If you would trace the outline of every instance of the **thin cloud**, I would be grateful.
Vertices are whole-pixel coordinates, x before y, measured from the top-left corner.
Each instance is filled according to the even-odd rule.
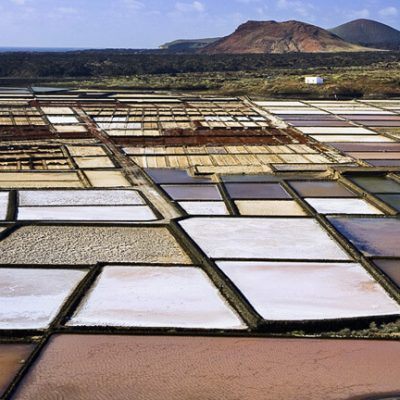
[[[141,10],[145,8],[145,6],[143,2],[139,0],[123,0],[123,3],[125,7],[131,10],[137,11]]]
[[[371,13],[369,9],[365,8],[363,9],[354,11],[350,14],[355,18],[369,18],[371,15]]]
[[[399,13],[398,9],[395,7],[389,7],[382,9],[379,11],[379,15],[382,17],[394,17],[398,15]]]
[[[237,3],[246,4],[259,3],[263,0],[236,0]]]
[[[307,18],[312,18],[313,16],[312,12],[314,8],[312,4],[310,3],[298,0],[278,0],[277,4],[277,8],[281,10],[290,11],[292,11],[301,16]]]
[[[55,10],[61,14],[66,15],[75,15],[79,13],[79,12],[76,8],[68,7],[59,7]]]
[[[175,5],[175,10],[179,12],[185,13],[192,12],[196,12],[201,13],[205,11],[206,9],[205,4],[199,1],[194,1],[190,3],[181,2],[177,2]]]
[[[22,6],[27,4],[27,0],[9,0],[14,4],[20,6]]]

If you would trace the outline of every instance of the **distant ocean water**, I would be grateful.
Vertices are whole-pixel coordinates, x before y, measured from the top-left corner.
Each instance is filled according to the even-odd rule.
[[[83,50],[85,49],[79,48],[55,48],[35,47],[0,47],[0,52],[52,52],[62,52],[78,50]]]

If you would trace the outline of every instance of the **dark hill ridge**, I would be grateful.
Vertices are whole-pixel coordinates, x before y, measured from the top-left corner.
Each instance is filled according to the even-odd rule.
[[[239,54],[252,53],[256,54],[269,53],[280,53],[303,52],[307,53],[324,52],[346,52],[365,51],[366,49],[354,44],[349,44],[334,34],[316,26],[297,21],[275,22],[277,21],[250,21],[238,27],[234,33],[211,44],[200,50],[199,53],[210,54],[226,53],[233,54]]]
[[[364,46],[390,50],[400,50],[400,31],[382,23],[376,21],[365,19],[358,19],[332,29],[329,31],[340,37],[345,41]]]
[[[165,50],[176,53],[188,53],[195,52],[207,46],[208,45],[214,43],[221,38],[208,38],[206,39],[199,39],[187,40],[183,39],[174,41],[169,43],[166,43],[160,46],[160,49]]]

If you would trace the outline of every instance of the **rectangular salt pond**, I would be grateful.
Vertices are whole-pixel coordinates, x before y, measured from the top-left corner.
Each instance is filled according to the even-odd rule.
[[[42,110],[44,114],[51,115],[74,115],[74,111],[71,108],[67,107],[42,107]]]
[[[227,190],[229,194],[232,199],[244,200],[255,199],[290,199],[291,197],[287,192],[280,184],[276,183],[226,183],[225,185]]]
[[[215,185],[161,185],[162,189],[174,200],[222,200],[222,197],[217,186]]]
[[[373,193],[400,193],[400,184],[393,180],[388,179],[384,176],[364,176],[349,176],[349,178],[362,188]]]
[[[7,192],[0,192],[0,220],[6,220],[7,216],[8,209],[9,193]]]
[[[400,307],[366,271],[361,265],[350,263],[331,264],[327,263],[285,263],[263,262],[221,262],[217,265],[233,282],[244,295],[256,310],[265,320],[286,321],[321,320],[379,316],[386,315],[400,315]]]
[[[311,135],[310,137],[318,141],[323,143],[340,142],[349,142],[349,143],[353,142],[357,143],[359,142],[372,143],[382,143],[393,142],[393,139],[388,138],[377,134],[373,135],[352,135]]]
[[[290,123],[290,125],[297,127],[318,127],[319,131],[323,131],[326,127],[351,127],[350,123],[345,121],[337,120],[325,120],[327,121],[319,120],[293,120],[291,119],[286,121]]]
[[[393,160],[387,159],[389,160],[377,160],[365,159],[364,161],[373,166],[380,167],[396,167],[400,166],[400,159]]]
[[[157,218],[149,206],[76,206],[70,207],[55,206],[51,207],[18,207],[18,220],[54,221],[117,221],[121,222],[148,221],[157,220]]]
[[[304,107],[307,105],[299,101],[255,101],[254,103],[259,106],[264,108],[271,107]]]
[[[245,329],[246,327],[224,299],[217,289],[201,269],[190,267],[162,267],[110,266],[104,268],[93,288],[86,297],[68,325],[73,326],[109,326],[132,327],[162,327],[216,329]]]
[[[93,187],[105,187],[103,188],[111,187],[109,188],[118,187],[127,187],[131,186],[131,185],[122,172],[118,171],[101,171],[85,170],[85,174]]]
[[[22,190],[18,192],[19,206],[79,206],[102,205],[144,205],[145,203],[139,192],[132,190],[53,190],[45,191],[41,190],[31,191],[26,191]]]
[[[400,259],[376,259],[378,260],[374,260],[374,264],[386,275],[400,288]]]
[[[356,119],[355,123],[362,124],[366,125],[370,127],[386,127],[390,128],[395,127],[400,127],[400,121],[357,121]]]
[[[234,183],[274,183],[279,182],[279,178],[273,175],[266,174],[248,175],[243,174],[239,175],[223,175],[222,174],[221,179],[225,184]]]
[[[400,219],[392,218],[339,218],[333,217],[328,219],[340,233],[344,236],[361,252],[366,256],[373,257],[400,257],[400,248],[399,244],[400,232]]]
[[[224,202],[212,201],[206,202],[208,201],[187,201],[185,202],[183,201],[178,204],[184,209],[187,214],[192,215],[229,215],[229,213]]]
[[[282,115],[324,115],[329,114],[325,111],[309,109],[305,109],[295,108],[291,109],[287,108],[289,109],[273,109],[267,110],[273,114]]]
[[[310,218],[191,218],[178,222],[186,232],[209,257],[216,259],[231,259],[235,258],[244,259],[290,259],[297,260],[301,259],[320,260],[348,260],[349,257],[315,220]]]
[[[139,129],[143,128],[141,123],[129,123],[123,122],[125,123],[112,122],[108,122],[110,123],[97,123],[97,126],[101,129],[105,130],[110,129],[115,130],[122,129],[120,130],[129,129]]]
[[[31,225],[18,228],[8,237],[0,241],[0,251],[2,264],[45,265],[94,265],[99,262],[118,263],[140,262],[151,263],[189,264],[190,260],[168,229],[163,227],[148,227],[88,226]]]
[[[355,199],[321,198],[304,198],[318,213],[323,214],[347,214],[384,215],[381,211],[364,200],[360,199]]]
[[[55,124],[75,124],[79,123],[78,119],[74,116],[49,116],[47,117],[50,123]]]
[[[354,135],[364,135],[377,134],[370,130],[365,128],[355,127],[299,127],[298,130],[305,134],[319,134],[319,135],[323,134]]]
[[[115,168],[115,166],[111,159],[108,157],[75,157],[74,160],[79,168]]]
[[[160,184],[195,184],[212,183],[210,178],[205,176],[197,177],[193,177],[188,174],[188,171],[179,169],[166,169],[148,168],[144,170],[152,179],[155,183]],[[129,147],[123,150],[128,154],[136,152],[134,151],[130,151]]]
[[[68,145],[67,147],[69,152],[73,157],[80,156],[86,157],[91,156],[107,156],[106,152],[102,146],[84,146]]]
[[[59,133],[85,133],[87,132],[87,128],[85,126],[81,125],[56,125],[55,127],[54,125],[55,130]]]
[[[241,215],[246,216],[306,216],[307,214],[302,208],[296,201],[286,200],[263,200],[259,201],[255,200],[246,200],[242,201],[235,201],[235,203],[238,208]]]
[[[33,186],[37,181],[38,183],[45,182],[50,182],[56,184],[62,182],[73,182],[79,180],[78,175],[74,172],[0,172],[0,182],[10,182],[10,184],[14,184],[16,187],[21,182],[31,182]]]
[[[384,115],[386,116],[390,116],[395,115],[395,114],[389,111],[380,110],[380,111],[371,110],[365,109],[361,109],[357,110],[352,110],[354,111],[348,110],[332,110],[330,111],[345,118],[349,117],[353,118],[357,118],[355,117],[361,115],[363,116],[365,115],[378,116]]]
[[[302,114],[298,115],[292,114],[286,115],[280,114],[279,118],[283,119],[287,122],[291,123],[293,121],[312,121],[324,123],[327,122],[335,121],[339,121],[336,116],[328,115],[330,114],[322,115],[306,115]],[[349,123],[346,121],[341,121],[344,122]]]
[[[344,152],[380,152],[384,153],[389,152],[400,152],[400,143],[380,143],[376,144],[360,143],[331,143],[332,146]]]
[[[376,159],[374,160],[382,159],[380,160],[387,159],[400,159],[400,152],[384,152],[380,151],[382,152],[348,152],[347,155],[354,158],[359,159]]]
[[[0,329],[8,329],[12,330],[21,329],[44,329],[48,327],[59,311],[61,307],[78,284],[85,277],[86,271],[76,270],[40,269],[30,269],[0,268]]]
[[[356,195],[345,187],[334,181],[290,181],[289,183],[292,188],[302,197],[323,197],[327,198],[344,197],[356,197]]]
[[[371,121],[400,121],[400,117],[399,116],[391,115],[393,116],[387,115],[382,116],[366,115],[360,115],[356,116],[348,116],[348,118],[346,119],[352,120],[363,121],[367,121],[364,123],[368,124],[370,120]]]
[[[400,193],[398,194],[390,194],[378,195],[377,197],[382,200],[387,204],[396,210],[400,212]]]
[[[78,400],[190,400],[198,399],[241,400],[321,400],[368,399],[372,393],[377,394],[397,393],[400,379],[399,364],[399,341],[389,341],[298,338],[216,337],[129,335],[56,335],[51,336],[36,362],[29,370],[14,396],[14,400],[54,400],[54,390],[60,399]]]
[[[24,344],[2,343],[0,346],[0,397],[3,395],[9,385],[22,367],[25,361],[30,355],[33,351],[36,345],[30,344]]]

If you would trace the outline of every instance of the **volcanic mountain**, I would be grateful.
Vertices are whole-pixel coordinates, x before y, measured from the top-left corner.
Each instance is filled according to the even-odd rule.
[[[389,26],[376,21],[365,19],[358,19],[329,30],[345,41],[364,46],[390,50],[400,50],[400,31],[397,30]]]
[[[316,26],[297,21],[278,22],[274,21],[250,21],[241,25],[234,33],[215,42],[200,50],[199,53],[210,54],[226,53],[231,54],[258,53],[279,53],[302,52],[308,53],[323,52],[344,52],[365,51],[366,49],[357,45],[348,43],[343,40],[334,34]]]

